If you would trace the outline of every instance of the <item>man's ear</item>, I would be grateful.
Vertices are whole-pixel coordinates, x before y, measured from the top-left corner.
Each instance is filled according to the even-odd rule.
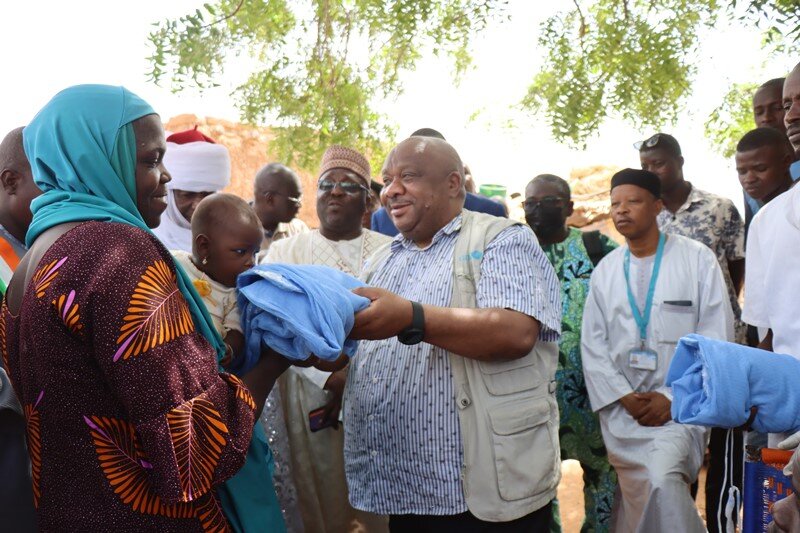
[[[210,243],[210,239],[206,235],[201,233],[196,236],[194,240],[194,247],[196,259],[199,259],[201,262],[208,257],[209,253]]]
[[[680,168],[682,169],[685,161],[683,156],[679,156],[678,159]]]
[[[570,200],[566,205],[565,208],[565,213],[567,218],[573,214],[574,212],[574,202]]]
[[[13,170],[9,169],[3,169],[0,173],[0,183],[6,195],[15,195],[19,186],[22,176]]]
[[[448,177],[448,187],[451,197],[457,197],[460,193],[461,189],[463,189],[465,185],[465,178],[457,171],[452,171]]]

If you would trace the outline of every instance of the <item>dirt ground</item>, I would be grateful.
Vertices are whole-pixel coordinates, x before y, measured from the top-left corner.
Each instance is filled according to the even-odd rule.
[[[583,522],[584,514],[584,505],[582,471],[579,462],[572,460],[562,462],[562,479],[558,491],[558,497],[561,514],[562,528],[563,533],[578,533]],[[704,494],[705,468],[700,472],[699,491],[696,501],[702,517],[705,518],[705,498]]]

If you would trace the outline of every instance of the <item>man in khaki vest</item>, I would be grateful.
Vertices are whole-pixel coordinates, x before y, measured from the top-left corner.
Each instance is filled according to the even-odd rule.
[[[560,475],[554,375],[560,324],[560,284],[529,227],[509,220],[464,210],[464,169],[457,152],[446,142],[436,138],[410,137],[391,151],[382,170],[388,212],[401,233],[369,259],[363,276],[370,286],[355,291],[372,299],[370,307],[357,315],[352,337],[364,339],[351,363],[345,398],[345,464],[351,504],[360,510],[389,515],[392,532],[459,531],[548,531],[552,503]]]

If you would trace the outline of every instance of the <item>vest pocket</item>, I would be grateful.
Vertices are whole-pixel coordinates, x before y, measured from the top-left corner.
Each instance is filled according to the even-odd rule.
[[[553,486],[557,470],[558,441],[555,426],[555,408],[550,400],[533,402],[527,401],[523,404],[494,406],[489,412],[492,429],[492,437],[495,455],[495,465],[498,481],[499,494],[504,501],[513,501],[532,497],[545,491]]]
[[[512,361],[492,362],[479,361],[478,363],[485,386],[491,395],[498,396],[512,394],[535,389],[543,382],[542,376],[534,364],[533,356],[529,355]]]

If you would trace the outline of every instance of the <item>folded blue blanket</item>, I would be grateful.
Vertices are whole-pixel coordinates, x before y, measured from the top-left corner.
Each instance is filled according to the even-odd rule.
[[[370,305],[369,299],[352,293],[351,289],[365,285],[359,280],[338,270],[324,266],[308,265],[267,264],[257,266],[241,274],[237,279],[238,299],[246,345],[245,353],[235,361],[232,370],[237,373],[245,373],[255,365],[265,344],[291,360],[304,360],[313,355],[323,360],[334,361],[343,353],[350,356],[355,354],[358,342],[346,339],[354,325],[354,314]]]
[[[666,384],[673,389],[672,416],[676,422],[706,426],[731,428],[743,425],[750,416],[750,407],[759,408],[751,427],[757,431],[767,433],[794,432],[800,430],[800,361],[793,357],[690,334],[680,340],[668,372]]]

